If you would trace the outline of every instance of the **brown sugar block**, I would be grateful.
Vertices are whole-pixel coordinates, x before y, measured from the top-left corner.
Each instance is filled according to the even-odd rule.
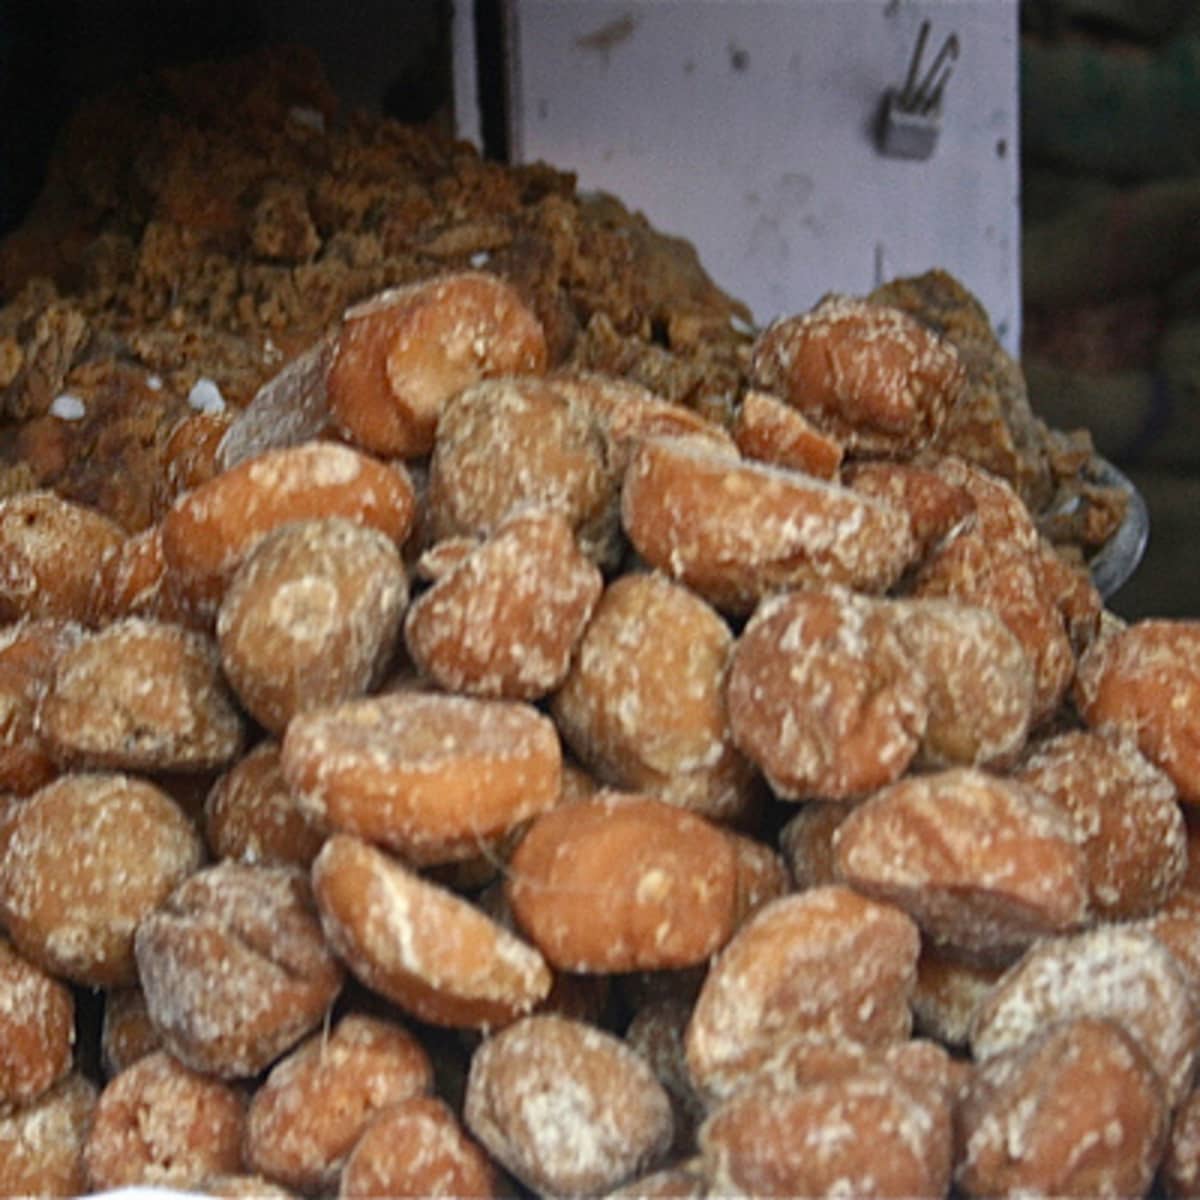
[[[634,1178],[627,1183],[607,1193],[610,1200],[701,1200],[709,1194],[708,1185],[698,1158],[693,1157],[675,1165],[670,1165]]]
[[[853,453],[907,456],[933,443],[966,385],[966,373],[955,347],[901,310],[846,296],[829,295],[808,313],[776,319],[758,336],[752,351],[751,375],[756,385],[783,397]]]
[[[162,452],[162,488],[168,504],[184,492],[199,486],[219,474],[222,468],[218,456],[219,447],[235,418],[227,408],[219,412],[193,411],[181,418],[170,431]]]
[[[306,877],[296,869],[225,862],[195,872],[138,926],[135,942],[138,971],[151,1020],[171,1053],[196,1070],[223,1077],[251,1076],[262,1070],[319,1024],[340,991],[344,973],[325,942]]]
[[[406,540],[414,521],[415,497],[412,482],[401,464],[386,464],[352,448],[332,442],[314,441],[264,452],[237,465],[180,497],[165,514],[162,524],[163,551],[172,587],[199,621],[213,620],[228,581],[254,544],[274,528],[293,521],[340,517],[377,529],[399,546]]]
[[[638,572],[617,577],[607,586],[580,642],[567,677],[552,701],[552,711],[564,740],[587,768],[611,786],[653,794],[713,818],[735,818],[745,812],[755,795],[751,766],[732,742],[725,710],[724,683],[734,635],[721,617],[698,596],[661,574]]]
[[[842,880],[859,891],[904,909],[932,941],[983,961],[1007,962],[1037,938],[1081,929],[1088,915],[1089,888],[1084,857],[1075,840],[1073,827],[1058,808],[1015,781],[965,766],[907,778],[884,788],[855,809],[838,828],[833,839],[837,871]]]
[[[1021,1045],[988,1058],[973,1071],[957,1113],[961,1152],[954,1179],[966,1196],[1033,1194],[1069,1197],[1140,1196],[1148,1194],[1166,1139],[1168,1116],[1160,1081],[1136,1042],[1115,1022],[1089,1016],[1054,1023]]]
[[[541,323],[510,285],[488,273],[464,271],[437,277],[387,291],[348,310],[336,335],[326,383],[331,416],[348,439],[372,453],[399,458],[417,457],[431,451],[439,414],[448,399],[473,383],[498,375],[537,375],[546,369],[548,351]]]
[[[197,832],[178,806],[162,791],[145,780],[112,774],[67,774],[32,795],[17,814],[0,867],[0,917],[18,950],[55,974],[85,985],[100,987],[133,983],[135,976],[133,941],[136,927],[200,862],[204,851]]]
[[[97,1098],[97,1086],[78,1072],[73,1072],[37,1099],[24,1106],[0,1112],[0,1194],[7,1196],[52,1196],[71,1197],[83,1195],[88,1185],[83,1162],[83,1152]]]
[[[853,489],[881,500],[905,512],[909,517],[912,534],[922,558],[941,542],[970,519],[975,510],[975,503],[968,490],[944,478],[931,468],[911,463],[886,460],[868,460],[849,463],[841,473],[842,482]]]
[[[60,770],[38,728],[38,711],[42,701],[52,685],[58,661],[84,634],[83,627],[74,622],[48,618],[23,620],[0,629],[0,790],[26,796],[55,777]]]
[[[485,1040],[472,1057],[463,1116],[469,1131],[519,1180],[540,1193],[586,1195],[608,1191],[660,1162],[673,1140],[669,1097],[645,1061],[615,1036],[583,1023],[552,1015],[537,1015],[523,1019]]]
[[[1144,758],[1131,741],[1105,737],[1089,731],[1069,731],[1034,744],[1014,772],[1014,776],[1061,808],[1072,824],[1085,857],[1092,910],[1104,919],[1117,920],[1148,916],[1159,910],[1181,884],[1187,863],[1186,827],[1174,787],[1167,775]]]
[[[1191,884],[1180,889],[1154,913],[1140,922],[1140,927],[1148,931],[1170,951],[1186,979],[1191,990],[1200,1003],[1200,893]]]
[[[254,747],[216,780],[206,797],[203,822],[206,841],[213,857],[235,859],[251,863],[310,865],[324,840],[324,832],[298,805],[282,774],[279,743],[269,738]]]
[[[975,1058],[981,1061],[1025,1043],[1051,1022],[1078,1017],[1098,1017],[1116,1021],[1133,1037],[1162,1081],[1168,1108],[1174,1108],[1190,1088],[1200,1035],[1200,1022],[1185,975],[1171,953],[1147,930],[1134,926],[1107,925],[1066,938],[1048,939],[1036,944],[1003,975],[975,1014],[970,1045]]]
[[[448,569],[441,571],[435,583],[414,602],[404,623],[407,650],[420,671],[446,690],[508,699],[535,700],[554,690],[566,676],[574,650],[604,585],[600,570],[578,549],[573,532],[561,514],[551,510],[518,510],[501,522],[492,535]]]
[[[630,540],[644,561],[684,583],[722,611],[747,614],[759,599],[778,589],[839,583],[866,592],[882,591],[894,584],[916,553],[905,513],[837,484],[752,461],[735,460],[682,439],[650,439],[639,444],[624,477],[621,495],[621,522]]]
[[[75,1004],[70,989],[21,955],[4,938],[0,937],[0,1108],[27,1104],[41,1096],[70,1070],[73,1062]]]
[[[932,467],[944,481],[965,491],[975,506],[973,516],[939,544],[923,561],[912,588],[915,595],[946,598],[994,610],[1019,640],[1030,659],[1034,674],[1033,726],[1041,724],[1060,707],[1075,672],[1076,656],[1063,603],[1061,580],[1048,577],[1043,544],[1030,515],[1016,491],[1006,481],[953,457],[939,458]]]
[[[733,650],[726,686],[726,701],[733,740],[761,769],[776,793],[786,799],[854,800],[900,777],[916,755],[928,721],[927,683],[897,635],[886,604],[839,589],[783,593],[763,601],[743,630]]]
[[[418,1096],[385,1109],[370,1124],[354,1146],[341,1173],[338,1191],[339,1200],[366,1200],[380,1196],[421,1199],[425,1197],[468,1198],[483,1200],[502,1194],[497,1171],[482,1148],[469,1137],[452,1110],[442,1099]]]
[[[704,961],[729,939],[742,917],[739,865],[734,839],[709,821],[655,798],[615,794],[604,795],[559,807],[535,819],[512,855],[506,875],[506,896],[517,922],[552,965],[561,970],[608,973],[679,968]]]
[[[323,1192],[336,1185],[347,1156],[372,1120],[384,1110],[430,1091],[433,1070],[427,1052],[415,1036],[397,1022],[351,1012],[330,1029],[314,1033],[275,1065],[249,1101],[245,1140],[245,1165],[256,1173],[304,1193]]]
[[[290,724],[283,742],[281,762],[286,782],[296,792],[302,809],[327,826],[364,836],[425,864],[473,857],[488,839],[505,833],[558,801],[562,751],[552,722],[527,703],[417,692],[380,695],[299,716]]]
[[[245,709],[268,730],[280,736],[295,713],[320,708],[363,694],[380,681],[399,639],[402,616],[408,600],[407,576],[396,545],[380,531],[342,518],[294,522],[271,531],[256,544],[231,579],[217,616],[216,633],[224,673]]]
[[[368,843],[342,833],[328,839],[312,868],[313,887],[328,941],[362,983],[424,1022],[451,1027],[485,1028],[505,1023],[534,1008],[550,991],[551,974],[541,954],[465,899],[428,880]]]
[[[949,1108],[942,1096],[918,1093],[887,1071],[867,1069],[783,1092],[770,1086],[746,1086],[714,1110],[701,1127],[699,1141],[706,1178],[715,1194],[791,1197],[849,1195],[935,1200],[948,1192],[951,1170],[952,1138]]]
[[[1145,619],[1098,641],[1081,660],[1072,695],[1085,723],[1099,731],[1120,733],[1132,739],[1144,755],[1171,777],[1183,802],[1200,804],[1200,621]]]
[[[216,646],[208,636],[176,625],[133,617],[114,623],[83,638],[59,658],[54,681],[39,710],[39,731],[59,761],[76,766],[125,770],[197,770],[225,766],[240,752],[244,725],[222,679]]]
[[[245,1104],[241,1094],[228,1084],[193,1071],[162,1050],[144,1056],[111,1080],[99,1095],[84,1152],[88,1181],[95,1190],[145,1185],[184,1189],[215,1173],[239,1171],[241,1164],[241,1146],[245,1124]]]
[[[763,391],[751,389],[743,395],[735,416],[731,434],[744,457],[808,474],[826,480],[836,480],[845,450],[838,441],[817,429],[799,410]]]
[[[0,499],[0,621],[11,622],[26,617],[48,617],[84,622],[90,618],[96,578],[106,558],[120,548],[126,533],[107,516],[42,489]]]
[[[576,534],[585,553],[596,561],[612,561],[617,529],[616,486],[607,465],[607,445],[600,426],[586,406],[542,379],[525,377],[481,382],[449,400],[440,418],[429,470],[428,509],[433,539],[490,533],[516,505],[530,504],[559,511]]]
[[[957,764],[1000,768],[1013,764],[1025,743],[1034,711],[1034,670],[1020,641],[995,612],[978,606],[928,598],[895,601],[889,608],[898,638],[927,683],[928,720],[918,753],[918,762],[925,767],[943,767]]]
[[[161,1039],[149,1016],[144,994],[139,986],[108,989],[105,993],[100,1038],[101,1064],[105,1078],[111,1079],[143,1056],[161,1048]]]
[[[816,1032],[870,1043],[906,1037],[912,1024],[909,1006],[919,946],[918,927],[899,909],[872,901],[838,884],[784,896],[766,905],[744,923],[716,959],[700,991],[686,1035],[687,1060],[693,1081],[707,1097],[729,1096],[748,1072],[765,1068],[794,1039]]]

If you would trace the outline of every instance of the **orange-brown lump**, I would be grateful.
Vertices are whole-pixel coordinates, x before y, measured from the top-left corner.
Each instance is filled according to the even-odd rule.
[[[417,692],[384,694],[305,714],[292,721],[283,740],[282,765],[285,780],[298,796],[302,809],[330,827],[368,837],[418,862],[435,863],[473,857],[490,838],[503,834],[557,802],[561,773],[561,750],[554,724],[529,703]]]
[[[552,975],[541,954],[468,900],[422,876],[370,844],[345,834],[335,834],[328,840],[312,866],[313,885],[328,943],[362,983],[421,1021],[439,1026],[485,1028],[501,1025],[533,1009],[550,991]]]
[[[907,1036],[912,1026],[909,999],[913,986],[920,939],[916,924],[897,907],[876,902],[835,883],[774,899],[745,921],[714,962],[702,986],[686,1032],[686,1056],[692,1079],[706,1096],[717,1098],[732,1094],[752,1072],[764,1070],[798,1038],[815,1033],[867,1042],[888,1041]]]
[[[173,800],[146,780],[121,774],[65,774],[33,795],[17,813],[0,866],[0,918],[17,949],[53,973],[93,988],[129,984],[135,981],[134,938],[137,927],[201,862],[204,848],[192,824]]]
[[[899,638],[886,604],[839,589],[784,592],[764,600],[746,625],[733,650],[725,691],[731,734],[742,751],[759,766],[777,795],[789,799],[855,800],[900,777],[916,757],[930,716],[925,678]]]
[[[59,774],[59,767],[39,728],[38,716],[42,701],[52,685],[59,658],[85,634],[83,627],[74,622],[49,618],[22,620],[0,629],[0,790],[27,796]]]
[[[67,986],[25,958],[0,936],[0,1107],[27,1104],[45,1093],[70,1070],[73,1064],[75,1035],[75,1007],[73,994]]]
[[[381,456],[407,458],[426,455],[432,447],[439,414],[448,399],[475,382],[495,376],[541,373],[547,364],[547,345],[540,321],[508,283],[484,272],[456,272],[389,290],[348,310],[335,337],[326,383],[330,413],[341,432],[356,445]]]
[[[137,966],[151,1021],[172,1054],[197,1071],[229,1078],[254,1076],[321,1023],[341,988],[344,970],[324,940],[306,875],[293,868],[250,865],[229,860],[193,873],[139,924],[135,939]]]
[[[556,1194],[599,1194],[660,1163],[671,1145],[673,1129],[669,1097],[645,1061],[618,1038],[591,1025],[553,1015],[533,1015],[515,1023],[484,1040],[472,1057],[464,1105],[465,1126],[516,1179],[538,1192]]]
[[[60,657],[53,684],[39,709],[39,730],[55,757],[63,763],[83,767],[141,771],[200,770],[227,765],[241,751],[245,722],[233,703],[221,673],[216,645],[205,635],[174,624],[133,617],[116,622],[83,638]]]
[[[391,1107],[431,1090],[432,1068],[428,1054],[416,1037],[397,1022],[352,1012],[342,1017],[331,1029],[315,1032],[276,1064],[251,1098],[247,1116],[245,1154],[247,1168],[265,1177],[304,1193],[325,1191],[336,1185],[349,1153],[374,1118]]]
[[[0,1111],[0,1194],[7,1196],[50,1196],[75,1197],[84,1193],[89,1184],[82,1156],[96,1104],[97,1086],[78,1071],[74,1071],[30,1104]]]
[[[162,526],[163,554],[168,568],[168,584],[198,621],[212,622],[231,577],[251,549],[266,534],[281,525],[300,520],[340,517],[377,529],[398,546],[403,544],[412,529],[416,502],[412,481],[401,464],[387,463],[347,446],[320,440],[263,451],[180,496],[164,516]]]
[[[1073,693],[1076,706],[1087,725],[1101,731],[1121,733],[1132,739],[1144,755],[1170,776],[1183,802],[1200,804],[1200,621],[1144,619],[1097,641],[1081,662]]]
[[[554,967],[575,972],[611,973],[679,968],[704,961],[728,940],[743,916],[744,883],[736,839],[703,818],[655,798],[616,793],[558,807],[534,820],[510,859],[506,876],[506,896],[517,922]]]
[[[227,1084],[189,1069],[168,1054],[160,1050],[143,1057],[112,1079],[99,1095],[83,1155],[91,1188],[98,1190],[144,1185],[186,1189],[212,1174],[234,1172],[241,1168],[246,1103],[237,1090]]]
[[[437,1097],[415,1097],[384,1109],[357,1140],[342,1171],[338,1191],[339,1200],[367,1200],[378,1196],[422,1198],[435,1197],[487,1200],[501,1194],[499,1174],[484,1150],[468,1135],[450,1107]]]
[[[916,554],[908,519],[905,513],[870,497],[808,475],[718,453],[684,438],[656,438],[639,443],[624,477],[621,493],[621,524],[638,554],[649,564],[688,586],[724,612],[747,614],[760,599],[780,589],[838,583],[861,591],[880,592],[894,585]]]
[[[1010,959],[1036,939],[1079,929],[1088,917],[1089,888],[1084,857],[1076,842],[1071,823],[1058,808],[1018,782],[973,768],[959,767],[908,777],[880,790],[849,814],[832,836],[838,877],[862,893],[897,905],[911,915],[929,939],[972,957]]]
[[[846,296],[830,295],[808,313],[778,319],[759,335],[754,345],[751,374],[756,385],[781,396],[854,453],[905,457],[933,442],[964,390],[967,376],[954,346],[901,310]]]
[[[241,757],[236,764],[217,778],[206,796],[203,819],[205,838],[212,857],[236,859],[253,863],[310,865],[324,841],[325,831],[299,807],[282,774],[279,742],[267,738]]]
[[[1169,1116],[1156,1072],[1133,1038],[1117,1022],[1095,1017],[1079,1017],[1055,1022],[1012,1049],[993,1055],[976,1067],[962,1095],[958,1113],[962,1149],[954,1179],[966,1196],[1029,1194],[1064,1196],[1141,1196],[1149,1193],[1167,1136]]]
[[[440,417],[429,470],[428,513],[434,538],[488,534],[519,504],[532,504],[561,512],[587,555],[600,562],[612,557],[617,518],[615,488],[607,467],[606,441],[596,420],[582,403],[539,377],[518,377],[485,381],[464,390],[447,403]]]
[[[9,622],[28,617],[89,621],[95,582],[107,558],[119,550],[126,534],[107,516],[48,491],[31,491],[0,499],[0,620]]]
[[[380,681],[399,639],[401,622],[408,599],[407,576],[396,545],[380,531],[340,518],[289,523],[262,537],[231,579],[217,616],[216,633],[223,671],[241,703],[265,728],[280,736],[295,714],[361,695]]]
[[[1187,845],[1185,820],[1169,777],[1145,758],[1130,740],[1073,730],[1034,743],[1013,774],[1062,809],[1072,823],[1085,857],[1092,910],[1106,919],[1117,920],[1150,915],[1160,910],[1181,884],[1187,864]]]
[[[555,510],[517,508],[488,537],[442,572],[409,609],[404,628],[407,649],[420,671],[444,689],[474,695],[536,701],[558,687],[567,673],[574,650],[601,593],[604,581],[598,568],[583,554],[566,519]]]
[[[579,644],[567,677],[552,701],[552,711],[564,741],[587,768],[613,787],[649,792],[713,818],[734,818],[745,812],[756,794],[750,764],[733,744],[725,709],[724,682],[734,638],[720,614],[689,590],[656,572],[623,574],[607,586]]]

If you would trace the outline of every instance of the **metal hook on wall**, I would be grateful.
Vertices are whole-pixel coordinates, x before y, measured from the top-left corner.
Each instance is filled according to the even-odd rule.
[[[928,158],[936,147],[946,86],[959,56],[960,46],[958,35],[952,31],[945,39],[923,74],[922,64],[932,24],[927,19],[922,22],[909,62],[905,82],[901,88],[890,88],[885,92],[879,126],[879,148],[881,153],[893,157],[916,159]]]

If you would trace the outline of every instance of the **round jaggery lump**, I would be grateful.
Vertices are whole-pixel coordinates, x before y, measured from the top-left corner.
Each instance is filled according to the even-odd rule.
[[[329,838],[312,866],[313,886],[327,940],[351,971],[367,986],[421,1020],[439,1026],[482,1028],[503,1024],[533,1009],[549,992],[553,978],[541,954],[467,900],[422,876],[367,842],[345,834],[335,834]]]
[[[725,711],[724,682],[734,638],[722,617],[698,596],[657,572],[633,572],[614,579],[605,590],[579,644],[567,677],[552,701],[552,711],[564,741],[587,768],[612,787],[649,792],[704,815],[720,819],[737,817],[746,811],[756,792],[750,764],[733,744]]]
[[[339,1200],[368,1200],[380,1196],[420,1199],[426,1197],[487,1199],[500,1194],[498,1174],[487,1154],[465,1131],[451,1108],[437,1097],[415,1097],[389,1107],[377,1115],[354,1146],[341,1173],[338,1191]]]
[[[84,635],[84,628],[77,623],[53,618],[21,620],[0,630],[0,791],[28,795],[59,774],[59,767],[38,727],[38,713],[45,696],[51,687],[59,658]]]
[[[162,520],[162,545],[171,587],[200,622],[214,619],[227,583],[255,543],[274,528],[294,521],[340,517],[377,529],[400,547],[412,529],[416,504],[413,483],[401,463],[385,463],[348,446],[320,440],[266,451],[240,463],[179,497]]]
[[[83,1153],[97,1099],[97,1086],[78,1071],[73,1071],[32,1103],[9,1110],[0,1109],[0,1194],[7,1196],[50,1196],[75,1197],[84,1193],[88,1184],[84,1166]]]
[[[504,1167],[529,1187],[542,1194],[585,1195],[605,1192],[659,1163],[672,1142],[672,1116],[669,1097],[645,1061],[618,1038],[594,1026],[555,1015],[535,1015],[522,1019],[486,1039],[472,1056],[463,1114],[467,1127]]]
[[[606,443],[598,421],[583,404],[545,380],[533,377],[488,380],[466,389],[447,402],[440,418],[429,470],[428,513],[434,539],[491,533],[516,505],[534,505],[559,511],[575,533],[584,552],[599,563],[611,560],[617,528],[616,487],[608,469]]]
[[[1034,671],[1022,644],[995,612],[978,606],[928,598],[896,600],[889,607],[899,640],[926,681],[927,722],[917,755],[920,766],[943,767],[952,765],[987,766],[997,769],[1012,765],[1025,743],[1034,711]]]
[[[836,865],[841,880],[862,893],[896,905],[910,915],[933,942],[985,961],[1008,961],[1036,939],[1081,929],[1089,914],[1086,865],[1070,822],[1056,806],[1015,780],[973,768],[961,767],[907,777],[883,788],[853,810],[832,835]]]
[[[84,1152],[87,1177],[93,1189],[104,1190],[141,1185],[155,1185],[168,1188],[186,1188],[213,1174],[239,1171],[241,1164],[241,1147],[245,1123],[245,1103],[239,1092],[224,1082],[193,1071],[162,1050],[143,1057],[108,1082],[98,1098]]]
[[[314,1033],[277,1063],[252,1096],[248,1110],[245,1139],[245,1166],[265,1177],[305,1193],[323,1193],[335,1186],[348,1155],[367,1127],[380,1112],[431,1090],[432,1066],[427,1052],[415,1036],[397,1022],[352,1012],[341,1018],[331,1029]]]
[[[554,510],[518,509],[501,522],[490,536],[443,573],[410,607],[404,626],[407,649],[418,669],[446,690],[474,695],[536,701],[558,687],[567,673],[574,650],[604,586],[599,569],[581,551],[565,518]]]
[[[297,869],[224,862],[199,870],[176,888],[158,909],[141,920],[135,939],[137,966],[150,1017],[166,1048],[191,1068],[221,1077],[254,1076],[321,1023],[341,988],[344,972],[325,941],[306,876]]]
[[[899,778],[914,759],[928,724],[927,682],[898,637],[887,604],[839,589],[782,593],[764,601],[749,620],[733,649],[726,687],[726,701],[732,738],[744,753],[760,767],[777,795],[789,799],[854,800]]]
[[[75,1008],[73,995],[68,987],[17,952],[5,938],[0,937],[0,1109],[27,1104],[44,1094],[72,1068],[75,1037]]]
[[[743,615],[767,594],[785,588],[839,584],[866,592],[882,592],[896,582],[916,552],[907,514],[870,497],[802,473],[719,454],[684,439],[657,438],[639,442],[622,482],[621,522],[634,547],[646,562],[687,585],[720,610]]]
[[[610,973],[673,969],[703,962],[728,940],[744,915],[742,876],[735,838],[704,819],[653,797],[603,793],[596,798],[561,806],[534,819],[508,863],[505,894],[518,925],[556,968],[574,972]]]
[[[920,938],[916,924],[898,908],[874,901],[835,883],[774,899],[745,921],[714,961],[697,998],[684,1042],[691,1079],[706,1097],[729,1096],[750,1072],[767,1068],[795,1039],[816,1033],[870,1043],[906,1037],[912,1027],[909,1000],[914,985]]]
[[[967,375],[954,346],[899,309],[848,296],[829,295],[807,313],[776,319],[759,335],[752,350],[751,375],[756,385],[783,397],[823,430],[841,441],[850,453],[906,457],[933,443],[965,387]]]
[[[379,530],[340,518],[289,523],[268,533],[255,545],[230,581],[218,614],[216,632],[223,671],[244,707],[265,728],[279,736],[296,713],[322,707],[363,694],[380,681],[398,641],[408,594],[407,576],[396,545]]]
[[[325,831],[301,809],[284,779],[280,762],[280,744],[268,738],[249,751],[215,781],[207,795],[204,810],[204,834],[213,858],[229,858],[251,863],[310,865],[324,841]]]
[[[87,622],[91,615],[95,582],[107,558],[118,550],[126,537],[124,531],[105,515],[44,489],[0,498],[0,623],[31,617]]]
[[[1143,619],[1098,640],[1080,662],[1072,695],[1085,723],[1102,732],[1114,732],[1132,738],[1142,753],[1172,779],[1183,802],[1200,804],[1200,620]]]
[[[162,1048],[161,1039],[150,1018],[143,992],[139,985],[109,989],[105,992],[100,1037],[100,1062],[105,1078],[110,1079],[147,1054]]]
[[[1072,729],[1034,744],[1015,769],[1014,776],[1058,806],[1072,823],[1085,858],[1092,911],[1107,920],[1120,920],[1148,916],[1159,911],[1181,885],[1187,865],[1187,837],[1185,820],[1169,777],[1145,758],[1130,740]]]
[[[290,724],[283,741],[281,761],[285,779],[297,795],[301,808],[329,827],[371,839],[420,863],[437,863],[472,857],[491,840],[557,803],[561,774],[561,748],[552,722],[528,703],[418,692],[383,694],[300,715]]]
[[[114,774],[66,774],[31,796],[16,814],[5,853],[0,860],[0,919],[18,950],[54,974],[95,988],[129,984],[136,978],[133,943],[136,928],[203,860],[203,846],[192,824],[171,797],[144,779]]]
[[[40,708],[38,730],[58,760],[72,766],[141,771],[201,770],[227,765],[242,747],[243,722],[222,678],[216,645],[205,634],[162,622],[127,617],[87,636],[61,654],[54,681]]]
[[[470,385],[494,376],[539,374],[546,369],[548,353],[543,326],[509,283],[484,272],[460,271],[392,289],[348,310],[335,337],[326,382],[330,415],[348,439],[374,454],[404,458],[426,455],[432,447],[439,414],[447,400]]]
[[[1020,1045],[990,1057],[975,1068],[962,1095],[958,1112],[962,1148],[954,1181],[968,1197],[1027,1194],[1068,1197],[1139,1196],[1148,1195],[1166,1140],[1168,1117],[1160,1081],[1136,1042],[1115,1022],[1092,1016],[1055,1022]]]

